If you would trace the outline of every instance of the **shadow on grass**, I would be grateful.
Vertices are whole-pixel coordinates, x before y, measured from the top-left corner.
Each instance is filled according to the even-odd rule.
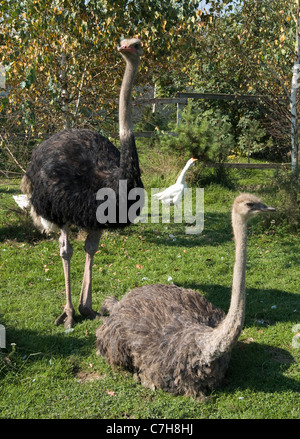
[[[15,187],[5,188],[7,187],[0,187],[0,194],[20,194],[20,187],[17,185],[15,185]]]
[[[34,357],[42,356],[51,358],[56,356],[61,357],[77,356],[81,357],[90,355],[92,349],[96,349],[96,344],[95,333],[86,331],[85,336],[73,335],[74,332],[65,333],[63,326],[60,333],[48,335],[39,333],[38,331],[30,329],[17,329],[10,326],[6,328],[6,340],[7,350],[10,350],[10,345],[15,343],[16,347],[15,355],[24,358],[30,355],[32,356],[32,361],[34,361]],[[79,324],[79,317],[75,322]]]
[[[206,245],[217,246],[232,240],[233,235],[231,225],[230,214],[208,212],[204,217],[204,227],[201,233],[187,233],[187,230],[192,231],[195,224],[181,223],[174,223],[172,217],[170,222],[162,223],[162,219],[160,216],[158,223],[151,222],[151,216],[148,217],[148,223],[141,223],[136,226],[128,227],[120,230],[119,233],[128,236],[136,234],[140,234],[146,242],[154,244],[159,247],[163,246],[174,247],[182,246],[183,247],[194,247]]]
[[[233,349],[228,371],[224,381],[217,391],[223,393],[233,393],[239,390],[249,390],[271,393],[289,391],[300,392],[300,383],[283,375],[295,361],[293,357],[287,350],[253,342],[241,341]],[[80,358],[91,355],[91,351],[95,351],[96,334],[92,333],[83,338],[64,333],[53,335],[42,335],[32,330],[20,330],[9,328],[7,336],[9,343],[16,343],[16,350],[9,363],[5,363],[0,369],[0,380],[4,378],[7,372],[14,372],[17,376],[27,361],[34,362],[49,361],[54,358],[65,359],[67,365],[76,370],[76,357]],[[45,362],[40,366],[45,369]]]
[[[287,322],[299,320],[300,316],[299,303],[299,296],[282,290],[272,289],[266,289],[246,288],[246,309],[245,326],[251,326],[254,324],[261,328],[274,325],[279,322]],[[177,285],[184,288],[190,288],[204,295],[209,302],[213,303],[213,305],[222,309],[227,312],[230,306],[231,292],[231,287],[226,287],[216,284],[208,284],[188,283],[178,284]],[[276,308],[272,308],[275,304]]]
[[[28,221],[24,220],[21,224],[8,224],[0,227],[0,242],[4,242],[7,240],[11,240],[19,242],[35,243],[42,240],[48,240],[51,238],[43,234],[37,230],[28,218]]]
[[[273,393],[289,391],[297,393],[300,391],[300,382],[284,375],[285,373],[295,361],[294,357],[285,349],[272,347],[265,344],[260,344],[255,342],[239,341],[233,349],[229,366],[224,382],[219,389],[222,392],[234,392],[237,390],[245,390],[249,389],[258,392]]]

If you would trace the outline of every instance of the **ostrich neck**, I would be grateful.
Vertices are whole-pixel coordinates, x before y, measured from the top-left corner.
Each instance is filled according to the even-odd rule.
[[[133,62],[130,60],[126,59],[126,67],[121,88],[119,102],[119,124],[120,146],[121,153],[120,162],[120,179],[126,179],[138,176],[140,174],[138,162],[138,157],[133,133],[131,113],[131,103],[133,83],[138,69],[139,61]]]
[[[233,275],[232,290],[230,307],[227,315],[217,328],[212,331],[207,344],[207,348],[204,346],[204,357],[207,362],[210,362],[226,353],[230,351],[240,335],[244,323],[245,311],[245,304],[246,300],[245,291],[246,260],[247,240],[247,224],[240,215],[236,214],[233,209],[232,216],[232,220],[235,242],[235,261]]]

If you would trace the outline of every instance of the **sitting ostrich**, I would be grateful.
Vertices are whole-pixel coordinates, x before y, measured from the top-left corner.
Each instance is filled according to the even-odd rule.
[[[215,307],[201,295],[195,291],[178,287],[174,285],[148,285],[134,289],[125,295],[120,302],[113,298],[109,298],[103,303],[102,314],[110,313],[104,320],[103,325],[99,326],[96,333],[97,339],[97,353],[105,357],[108,363],[125,367],[135,372],[142,385],[153,389],[160,388],[171,393],[202,397],[221,383],[228,366],[231,351],[242,330],[245,312],[245,282],[246,260],[247,222],[255,213],[276,210],[262,203],[260,199],[250,194],[242,194],[234,200],[232,212],[232,223],[235,241],[235,259],[230,307],[227,316],[222,310]]]
[[[121,203],[119,195],[119,181],[126,181],[127,194],[121,193],[125,198],[132,188],[143,188],[140,173],[138,157],[133,133],[131,117],[131,97],[134,79],[137,73],[140,57],[143,53],[140,40],[134,38],[123,40],[118,50],[126,62],[126,66],[120,92],[119,107],[119,117],[120,151],[107,139],[95,132],[85,129],[70,129],[59,132],[40,144],[33,154],[31,162],[21,183],[22,192],[27,195],[31,205],[31,214],[36,225],[47,230],[53,230],[56,225],[61,231],[59,243],[65,278],[66,302],[63,313],[58,317],[55,323],[59,324],[63,323],[67,329],[74,325],[74,316],[75,312],[71,298],[70,273],[70,262],[73,251],[68,238],[68,229],[70,225],[75,225],[88,231],[85,243],[86,259],[79,306],[79,310],[82,315],[93,318],[98,314],[92,310],[92,273],[93,257],[98,248],[101,233],[105,227],[122,227],[130,224],[128,211],[133,202],[128,200],[126,212],[119,212],[119,202]],[[102,202],[96,194],[102,188],[113,190],[116,197],[116,215],[113,222],[109,218],[105,223],[105,218],[99,217],[97,210]]]
[[[187,162],[180,174],[175,183],[163,191],[155,194],[152,196],[158,199],[164,204],[169,205],[174,205],[178,204],[187,188],[185,180],[185,175],[189,168],[194,165],[197,160],[198,159],[192,158],[187,161]]]

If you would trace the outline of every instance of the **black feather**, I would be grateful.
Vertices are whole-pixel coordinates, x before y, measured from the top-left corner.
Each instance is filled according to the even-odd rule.
[[[58,133],[40,144],[33,154],[31,162],[26,173],[32,185],[31,202],[37,214],[61,227],[67,224],[72,224],[92,230],[102,228],[106,226],[113,227],[120,227],[128,225],[130,221],[119,223],[119,201],[118,192],[120,179],[127,179],[127,192],[136,187],[143,187],[141,180],[137,154],[133,135],[130,139],[128,144],[122,146],[125,153],[122,159],[122,167],[120,167],[120,151],[107,139],[101,135],[90,130],[82,129],[70,129]],[[115,223],[100,224],[96,216],[97,208],[102,201],[96,199],[97,191],[103,188],[110,188],[115,191],[117,204]],[[127,209],[135,201],[127,203]]]

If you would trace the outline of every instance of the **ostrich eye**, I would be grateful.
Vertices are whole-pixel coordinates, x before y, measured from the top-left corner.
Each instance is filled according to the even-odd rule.
[[[254,205],[254,203],[250,202],[248,202],[245,204],[249,207],[253,207]]]

